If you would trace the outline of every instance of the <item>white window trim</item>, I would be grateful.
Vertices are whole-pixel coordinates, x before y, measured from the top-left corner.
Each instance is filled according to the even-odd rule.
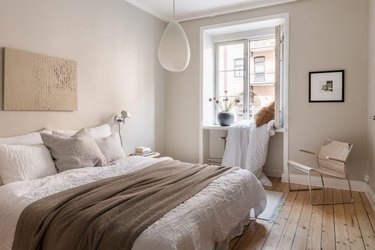
[[[288,172],[287,161],[288,163],[288,127],[289,123],[288,119],[289,117],[288,102],[289,98],[288,94],[289,76],[289,31],[290,29],[289,18],[290,20],[289,13],[281,13],[281,14],[259,17],[243,20],[206,26],[202,26],[200,29],[200,65],[199,108],[199,122],[198,126],[199,132],[199,162],[203,164],[203,129],[211,129],[215,126],[207,126],[203,124],[203,83],[204,79],[203,70],[203,54],[205,34],[208,30],[230,26],[245,24],[250,24],[270,21],[279,19],[283,19],[284,37],[284,73],[283,86],[283,101],[282,99],[284,105],[283,110],[283,128],[278,130],[277,132],[283,132],[283,172],[286,173]]]
[[[219,72],[218,70],[219,66],[218,63],[219,46],[222,45],[226,45],[238,43],[243,43],[244,48],[244,52],[243,57],[244,58],[248,57],[248,39],[243,39],[239,40],[235,40],[223,42],[216,42],[214,43],[215,51],[215,66],[214,70],[215,74],[215,78],[214,78],[216,83],[214,85],[215,92],[215,96],[219,97],[219,93],[217,84],[219,76]],[[244,93],[249,93],[249,87],[247,83],[248,81],[249,83],[248,61],[244,59],[244,70],[243,83],[244,89],[243,87],[244,96],[243,103],[248,105],[249,101],[249,96]],[[244,113],[244,119],[249,119],[248,109],[247,111],[248,106],[243,106],[247,108],[246,109]],[[216,107],[214,111],[215,117],[218,112],[217,108]]]

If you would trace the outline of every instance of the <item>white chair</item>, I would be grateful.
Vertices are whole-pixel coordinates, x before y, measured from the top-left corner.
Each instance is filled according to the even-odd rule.
[[[298,163],[294,161],[288,161],[288,168],[289,190],[292,191],[309,191],[310,197],[310,201],[312,205],[326,205],[341,204],[352,203],[354,199],[353,198],[351,186],[348,175],[347,169],[347,165],[346,161],[352,149],[353,144],[342,142],[335,141],[327,139],[321,148],[319,154],[306,150],[299,150],[302,152],[316,156],[317,160],[317,167],[311,167]],[[351,199],[347,201],[337,202],[332,201],[326,202],[313,202],[312,190],[320,190],[323,188],[317,188],[313,189],[311,186],[311,172],[315,172],[319,174],[321,178],[322,186],[324,189],[324,182],[323,175],[337,178],[342,179],[346,179],[349,187]],[[292,189],[290,185],[290,167],[306,173],[308,174],[309,189]]]

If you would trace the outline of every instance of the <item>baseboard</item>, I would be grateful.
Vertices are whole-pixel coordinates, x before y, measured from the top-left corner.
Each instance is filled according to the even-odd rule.
[[[375,193],[369,185],[365,185],[367,186],[366,195],[371,204],[374,211],[375,211]]]
[[[324,182],[326,187],[331,188],[341,189],[344,190],[348,190],[348,184],[346,180],[344,179],[339,179],[328,177],[324,177]],[[368,186],[365,182],[353,180],[351,180],[350,182],[353,191],[364,192],[368,193]],[[307,175],[293,174],[290,175],[291,181],[291,183],[301,184],[306,185],[308,185],[308,179]],[[321,186],[321,180],[319,176],[311,176],[311,182],[313,186]],[[284,173],[283,175],[282,173],[282,182],[288,182],[288,175]]]
[[[278,178],[282,177],[283,171],[282,169],[263,169],[263,170],[266,175],[266,176],[271,177],[278,177]]]

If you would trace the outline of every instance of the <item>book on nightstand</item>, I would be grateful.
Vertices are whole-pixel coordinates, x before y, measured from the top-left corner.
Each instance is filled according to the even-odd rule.
[[[142,153],[135,152],[129,155],[134,156],[148,156],[154,154],[155,152],[151,150],[152,151],[146,151]]]
[[[158,154],[158,153],[153,151],[151,148],[142,146],[140,146],[135,148],[135,152],[129,155],[134,156],[141,156],[146,157]]]

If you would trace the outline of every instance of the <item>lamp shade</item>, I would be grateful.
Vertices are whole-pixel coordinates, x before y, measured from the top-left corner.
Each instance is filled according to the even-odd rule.
[[[160,63],[166,70],[174,72],[179,72],[184,71],[187,67],[189,63],[190,59],[190,49],[189,45],[188,40],[184,31],[179,23],[175,21],[171,21],[166,28],[163,34],[159,45],[158,54]]]

